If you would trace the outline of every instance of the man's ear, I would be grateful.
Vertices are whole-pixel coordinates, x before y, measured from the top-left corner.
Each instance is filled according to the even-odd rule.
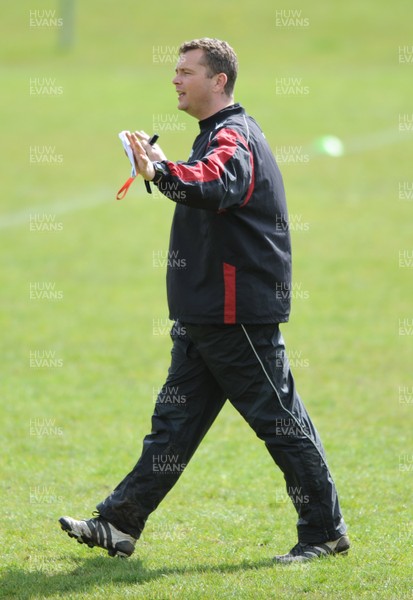
[[[227,84],[228,78],[226,74],[224,73],[220,73],[216,75],[216,81],[215,88],[217,92],[224,92],[225,85]]]

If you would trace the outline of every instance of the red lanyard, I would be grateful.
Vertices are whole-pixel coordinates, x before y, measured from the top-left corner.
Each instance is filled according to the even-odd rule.
[[[116,197],[117,200],[120,200],[124,198],[130,186],[134,180],[135,179],[134,175],[133,178],[131,175],[125,183],[120,189],[117,194]]]

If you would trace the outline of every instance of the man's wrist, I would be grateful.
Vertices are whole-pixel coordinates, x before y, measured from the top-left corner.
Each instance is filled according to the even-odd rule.
[[[155,161],[152,163],[154,170],[154,175],[151,181],[156,185],[165,177],[168,173],[167,167],[160,161]]]

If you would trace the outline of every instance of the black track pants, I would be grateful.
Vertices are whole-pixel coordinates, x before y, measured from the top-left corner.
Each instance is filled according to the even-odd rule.
[[[135,537],[140,536],[147,518],[174,485],[227,399],[231,402],[265,444],[274,461],[283,472],[288,493],[298,514],[298,537],[300,542],[321,542],[338,538],[346,532],[334,483],[327,466],[321,441],[295,388],[282,336],[277,325],[197,325],[177,322],[172,331],[173,346],[171,364],[166,382],[158,397],[152,419],[152,432],[144,438],[142,455],[134,468],[116,488],[97,508],[101,515],[120,529]]]

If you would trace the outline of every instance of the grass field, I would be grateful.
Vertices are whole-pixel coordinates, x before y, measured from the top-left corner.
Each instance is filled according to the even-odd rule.
[[[406,0],[324,3],[221,2],[144,5],[129,1],[77,2],[73,45],[68,49],[59,47],[59,2],[10,2],[0,24],[2,44],[0,108],[2,116],[1,289],[1,384],[3,452],[1,598],[295,599],[412,598],[413,526],[413,374],[412,239],[413,195],[412,154],[413,130],[413,5]],[[295,514],[285,495],[283,480],[262,445],[230,405],[226,405],[176,487],[150,519],[135,554],[127,561],[109,559],[102,551],[79,546],[60,531],[56,520],[63,514],[86,517],[135,463],[149,427],[156,394],[168,371],[170,346],[162,256],[166,255],[173,203],[145,192],[142,181],[135,182],[125,200],[116,203],[115,194],[130,172],[116,133],[123,129],[159,130],[163,149],[172,160],[187,158],[198,124],[177,110],[172,80],[177,45],[183,40],[205,35],[227,39],[237,50],[241,66],[236,97],[259,122],[282,164],[292,224],[295,293],[291,322],[282,328],[300,392],[324,442],[352,540],[350,556],[300,566],[274,567],[270,558],[295,544]],[[341,137],[346,152],[340,158],[318,153],[314,142],[324,134]]]

